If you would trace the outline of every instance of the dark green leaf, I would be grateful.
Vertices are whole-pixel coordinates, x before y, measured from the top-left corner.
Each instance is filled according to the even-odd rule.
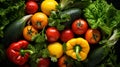
[[[66,43],[63,43],[63,49],[65,53],[66,50]]]
[[[58,24],[57,27],[58,30],[64,30],[65,26],[63,25]]]
[[[48,58],[50,55],[48,49],[42,49],[41,52],[41,56],[44,58]]]
[[[41,32],[37,34],[33,37],[32,36],[32,41],[34,41],[36,43],[41,43],[39,44],[45,43],[46,39],[45,33],[43,32],[45,32],[45,28],[43,28]]]

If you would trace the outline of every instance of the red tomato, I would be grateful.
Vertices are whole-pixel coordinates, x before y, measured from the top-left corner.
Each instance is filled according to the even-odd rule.
[[[95,44],[99,42],[101,37],[100,32],[96,29],[88,29],[85,35],[85,39],[89,42],[87,43],[94,44]]]
[[[47,28],[46,32],[47,40],[50,42],[54,42],[58,40],[60,36],[60,32],[54,27],[51,27]]]
[[[61,32],[61,36],[60,37],[61,41],[66,42],[74,37],[74,34],[71,29],[67,29],[65,30],[64,30]]]
[[[72,24],[72,30],[75,34],[79,35],[83,34],[87,31],[88,27],[88,25],[86,21],[82,19],[79,19],[75,20]]]
[[[33,13],[37,12],[38,8],[38,4],[34,1],[28,1],[26,4],[26,5],[25,9],[27,14],[35,14]]]
[[[29,1],[34,1],[39,2],[41,0],[26,0]]]
[[[29,1],[37,1],[35,0],[26,0]]]
[[[50,60],[47,58],[40,58],[38,64],[38,66],[36,67],[49,67],[50,65]]]

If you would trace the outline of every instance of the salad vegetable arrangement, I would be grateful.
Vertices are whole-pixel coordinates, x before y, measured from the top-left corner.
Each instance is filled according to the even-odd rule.
[[[120,10],[115,7],[112,3],[106,0],[16,0],[18,1],[10,0],[12,1],[6,0],[0,0],[0,4],[4,5],[4,7],[0,7],[0,12],[1,10],[0,16],[1,20],[0,27],[0,64],[4,65],[20,67],[119,67],[120,65],[119,56],[120,54],[119,49],[120,45],[119,41],[120,37],[120,27],[119,29],[120,21]]]

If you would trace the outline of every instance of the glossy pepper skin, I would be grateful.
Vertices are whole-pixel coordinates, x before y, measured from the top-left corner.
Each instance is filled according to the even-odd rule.
[[[79,38],[81,37],[77,38],[73,38],[68,41],[67,40],[66,47],[66,54],[74,59],[79,60],[77,61],[82,61],[86,59],[90,49],[90,47],[87,41],[83,38]]]
[[[23,65],[27,62],[29,57],[29,53],[24,53],[24,55],[22,55],[20,51],[22,50],[20,49],[26,49],[27,48],[29,43],[28,42],[24,40],[20,40],[20,41],[13,43],[8,47],[7,51],[7,55],[10,60],[11,61],[16,64],[19,65]]]

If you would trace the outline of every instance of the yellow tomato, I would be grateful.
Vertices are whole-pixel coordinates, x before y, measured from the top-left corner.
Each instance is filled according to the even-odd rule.
[[[57,1],[53,0],[44,0],[41,4],[41,6],[40,4],[42,12],[49,16],[51,11],[54,10],[56,10],[56,6],[58,5]]]
[[[60,58],[63,54],[63,49],[62,44],[58,43],[60,42],[54,42],[56,43],[52,43],[48,45],[48,50],[51,56],[53,56],[57,58]]]

